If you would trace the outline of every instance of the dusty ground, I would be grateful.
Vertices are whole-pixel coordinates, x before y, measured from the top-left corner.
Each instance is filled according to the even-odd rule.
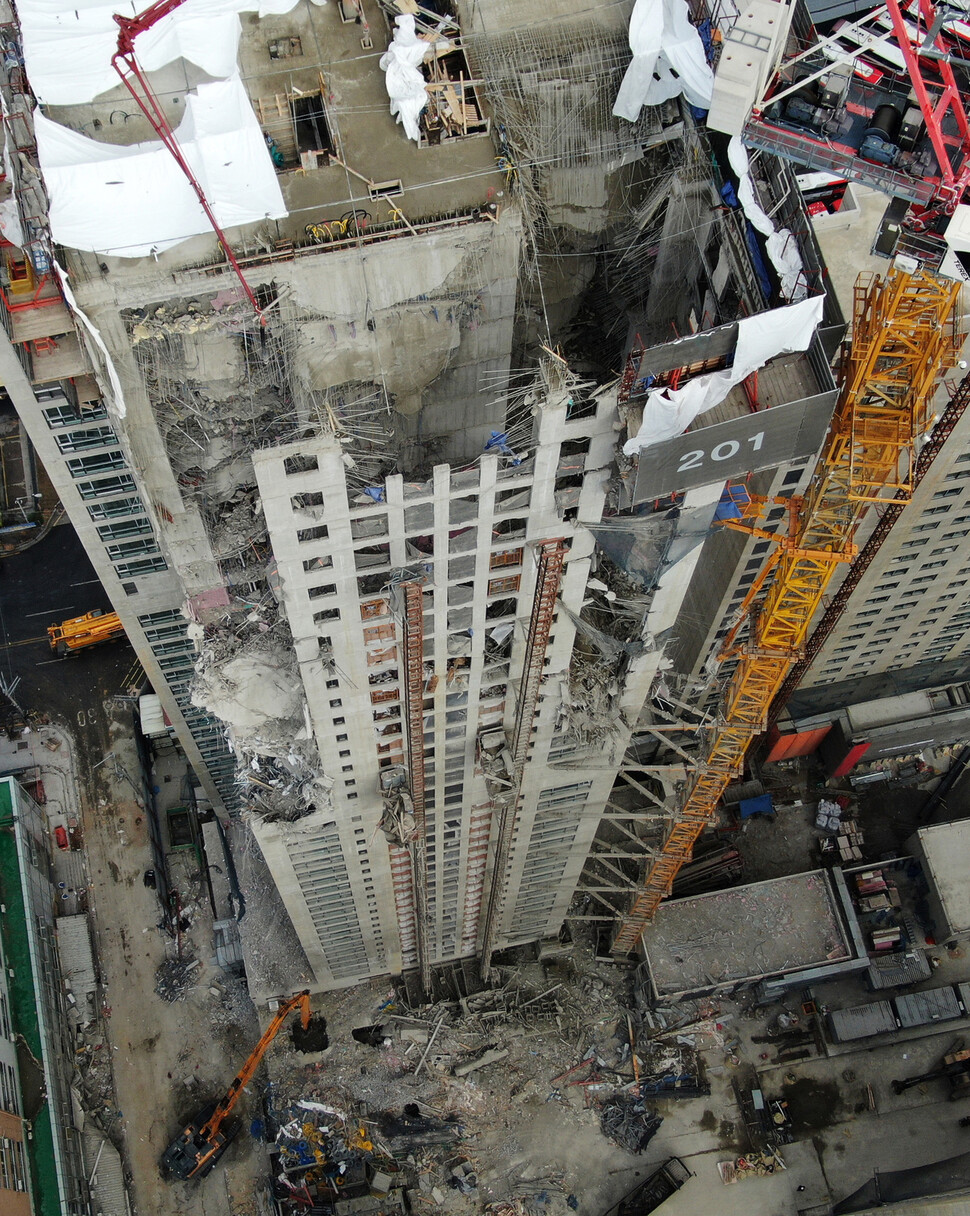
[[[145,809],[138,787],[138,759],[132,741],[130,707],[108,700],[103,707],[107,762],[82,774],[83,821],[89,880],[89,897],[104,993],[106,1035],[112,1063],[117,1123],[123,1133],[123,1147],[135,1212],[164,1216],[191,1210],[217,1216],[221,1213],[243,1216],[261,1211],[254,1201],[259,1163],[246,1153],[230,1152],[226,1165],[200,1184],[175,1184],[161,1180],[156,1162],[182,1120],[224,1089],[259,1037],[255,1012],[244,991],[232,987],[212,960],[211,921],[193,854],[187,863],[175,862],[175,880],[191,923],[181,946],[200,960],[192,989],[183,1000],[169,1003],[155,993],[156,970],[175,949],[171,938],[157,927],[162,917],[156,893],[143,885],[143,872],[151,866]]]

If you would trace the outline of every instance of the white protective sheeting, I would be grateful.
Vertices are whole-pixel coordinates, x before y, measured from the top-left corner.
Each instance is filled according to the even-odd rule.
[[[657,105],[682,93],[690,104],[702,109],[710,108],[715,76],[707,62],[703,44],[697,30],[690,22],[686,0],[637,0],[630,21],[629,42],[633,57],[622,82],[613,109],[613,115],[634,123],[644,105]]]
[[[19,0],[18,9],[26,68],[34,95],[45,105],[68,105],[84,103],[121,83],[110,62],[117,46],[119,28],[112,17],[116,13],[133,18],[146,7],[142,0],[72,0],[70,9],[62,0]],[[225,79],[236,71],[241,12],[284,13],[293,8],[297,0],[189,0],[136,38],[137,63],[146,71],[154,71],[182,57],[216,79]]]
[[[37,111],[34,118],[40,163],[50,199],[49,221],[54,241],[71,248],[122,257],[137,257],[160,252],[196,235],[211,232],[211,227],[192,187],[169,151],[159,141],[127,146],[102,144],[50,121]],[[205,84],[186,96],[185,116],[176,133],[178,143],[221,227],[227,228],[287,215],[266,142],[240,79]]]
[[[765,237],[768,256],[780,280],[781,292],[785,299],[796,302],[807,298],[807,285],[796,240],[787,228],[778,229],[757,202],[750,173],[747,151],[739,136],[734,136],[729,140],[728,153],[731,166],[739,180],[738,198],[745,216],[757,230]]]
[[[779,355],[806,350],[821,319],[825,296],[820,295],[795,304],[739,320],[734,362],[729,369],[696,377],[679,389],[673,390],[662,389],[649,393],[644,407],[642,424],[637,434],[626,442],[623,451],[632,457],[645,447],[681,435],[698,415],[713,408],[725,399],[732,387]]]
[[[111,389],[109,403],[118,417],[123,418],[126,414],[126,404],[120,378],[110,353],[99,331],[79,306],[73,293],[67,273],[56,261],[54,266],[64,298],[70,310],[86,332],[101,355],[105,370]]]
[[[428,101],[425,79],[419,68],[430,48],[429,43],[416,35],[414,15],[403,14],[396,17],[392,42],[378,64],[385,73],[385,82],[390,101],[390,112],[403,127],[408,138],[418,143],[420,137],[419,118]]]

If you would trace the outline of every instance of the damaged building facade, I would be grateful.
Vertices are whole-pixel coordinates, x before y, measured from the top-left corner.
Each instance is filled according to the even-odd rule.
[[[134,37],[125,87],[111,68],[115,37],[82,11],[51,28],[37,2],[6,13],[6,164],[17,191],[4,203],[7,285],[0,354],[5,385],[215,810],[244,819],[293,925],[316,990],[472,957],[555,936],[567,915],[609,921],[653,850],[686,779],[715,673],[711,660],[771,541],[713,530],[730,480],[772,497],[804,489],[836,396],[830,363],[845,327],[790,168],[766,154],[750,167],[696,121],[718,14],[696,10],[693,58],[644,81],[624,8],[461,3],[403,15],[394,4],[278,4],[252,13],[226,3],[203,38],[175,13]],[[686,437],[656,414],[691,384],[704,412]],[[156,135],[169,127],[221,230],[215,233],[175,160]],[[63,70],[66,40],[85,33],[93,50],[75,76]],[[132,56],[168,119],[150,124],[133,97],[143,85]]]

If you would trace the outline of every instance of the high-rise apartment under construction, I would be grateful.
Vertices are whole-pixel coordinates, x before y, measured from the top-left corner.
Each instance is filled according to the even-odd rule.
[[[556,937],[567,917],[606,923],[623,914],[689,783],[716,707],[716,652],[790,514],[785,503],[808,489],[839,391],[832,366],[847,326],[828,278],[792,159],[812,164],[804,132],[845,106],[852,75],[829,63],[812,114],[744,124],[786,51],[812,31],[806,10],[757,0],[746,11],[666,0],[647,23],[664,45],[644,50],[628,5],[283,0],[261,7],[164,2],[116,20],[112,2],[52,17],[41,0],[23,0],[3,23],[5,167],[2,378],[214,809],[243,822],[271,876],[318,990],[405,971],[428,982],[434,967]],[[901,190],[889,167],[864,158],[835,176]],[[723,529],[757,495],[772,500],[758,532]],[[254,935],[247,943],[254,990],[280,984]],[[738,83],[737,48],[752,43],[759,64]],[[942,552],[947,569],[967,551],[958,541]],[[843,671],[826,652],[826,680]]]

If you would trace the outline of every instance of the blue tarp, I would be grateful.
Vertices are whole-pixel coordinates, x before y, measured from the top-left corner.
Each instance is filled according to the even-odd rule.
[[[774,810],[771,795],[765,794],[758,797],[741,800],[738,805],[741,820],[757,815],[774,816]]]

